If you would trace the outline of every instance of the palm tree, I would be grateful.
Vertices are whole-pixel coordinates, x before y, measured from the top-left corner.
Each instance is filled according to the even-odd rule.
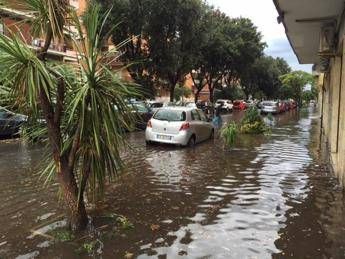
[[[30,20],[33,34],[45,38],[45,43],[43,47],[37,50],[30,48],[19,35],[12,33],[11,38],[0,34],[0,75],[5,87],[10,88],[9,94],[16,106],[30,114],[31,119],[38,120],[43,114],[46,124],[46,131],[32,131],[42,133],[46,132],[49,145],[49,161],[42,170],[42,175],[46,177],[46,182],[54,179],[58,181],[67,212],[70,227],[75,231],[84,229],[88,222],[84,199],[87,190],[95,194],[103,192],[105,180],[112,180],[120,171],[123,165],[120,155],[120,148],[126,144],[122,134],[132,126],[135,119],[126,104],[124,99],[139,95],[136,86],[122,81],[117,72],[112,70],[111,66],[118,54],[115,50],[104,51],[102,47],[103,39],[100,35],[104,35],[102,28],[108,14],[101,15],[99,6],[93,3],[83,16],[82,21],[70,7],[67,0],[25,0],[26,9],[33,13],[35,17]],[[56,62],[52,62],[47,59],[49,45],[53,41],[63,42],[67,37],[72,40],[77,53],[78,62],[72,65]]]

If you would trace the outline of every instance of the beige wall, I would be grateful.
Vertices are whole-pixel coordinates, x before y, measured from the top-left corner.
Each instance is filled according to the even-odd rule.
[[[322,128],[323,138],[327,144],[331,164],[335,174],[343,185],[345,185],[345,50],[342,43],[339,48],[338,54],[336,57],[332,57],[330,61],[330,70],[323,77],[322,75],[323,81],[322,90],[320,94],[320,106],[322,110]]]

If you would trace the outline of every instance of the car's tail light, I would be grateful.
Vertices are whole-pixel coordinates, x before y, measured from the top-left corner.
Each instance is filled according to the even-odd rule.
[[[190,124],[188,123],[183,123],[180,128],[180,131],[187,130],[190,128]]]
[[[148,129],[149,128],[152,128],[152,124],[150,119],[147,124]]]

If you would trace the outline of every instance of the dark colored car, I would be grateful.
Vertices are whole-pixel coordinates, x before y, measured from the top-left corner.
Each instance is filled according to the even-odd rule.
[[[21,125],[27,120],[26,116],[14,113],[4,108],[0,107],[0,137],[8,137],[15,136],[19,134]]]
[[[129,104],[132,109],[132,112],[136,114],[137,119],[136,123],[135,128],[141,130],[145,130],[146,128],[147,123],[151,118],[153,114],[153,112],[151,108],[143,102],[133,102]]]

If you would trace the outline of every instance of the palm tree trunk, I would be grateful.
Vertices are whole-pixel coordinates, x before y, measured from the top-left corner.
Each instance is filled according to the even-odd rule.
[[[67,212],[68,224],[72,231],[76,232],[81,231],[85,229],[88,223],[88,219],[84,201],[83,196],[84,198],[84,192],[79,194],[79,190],[73,173],[69,171],[68,167],[62,166],[60,175],[58,173],[58,180],[62,189],[63,197]]]

